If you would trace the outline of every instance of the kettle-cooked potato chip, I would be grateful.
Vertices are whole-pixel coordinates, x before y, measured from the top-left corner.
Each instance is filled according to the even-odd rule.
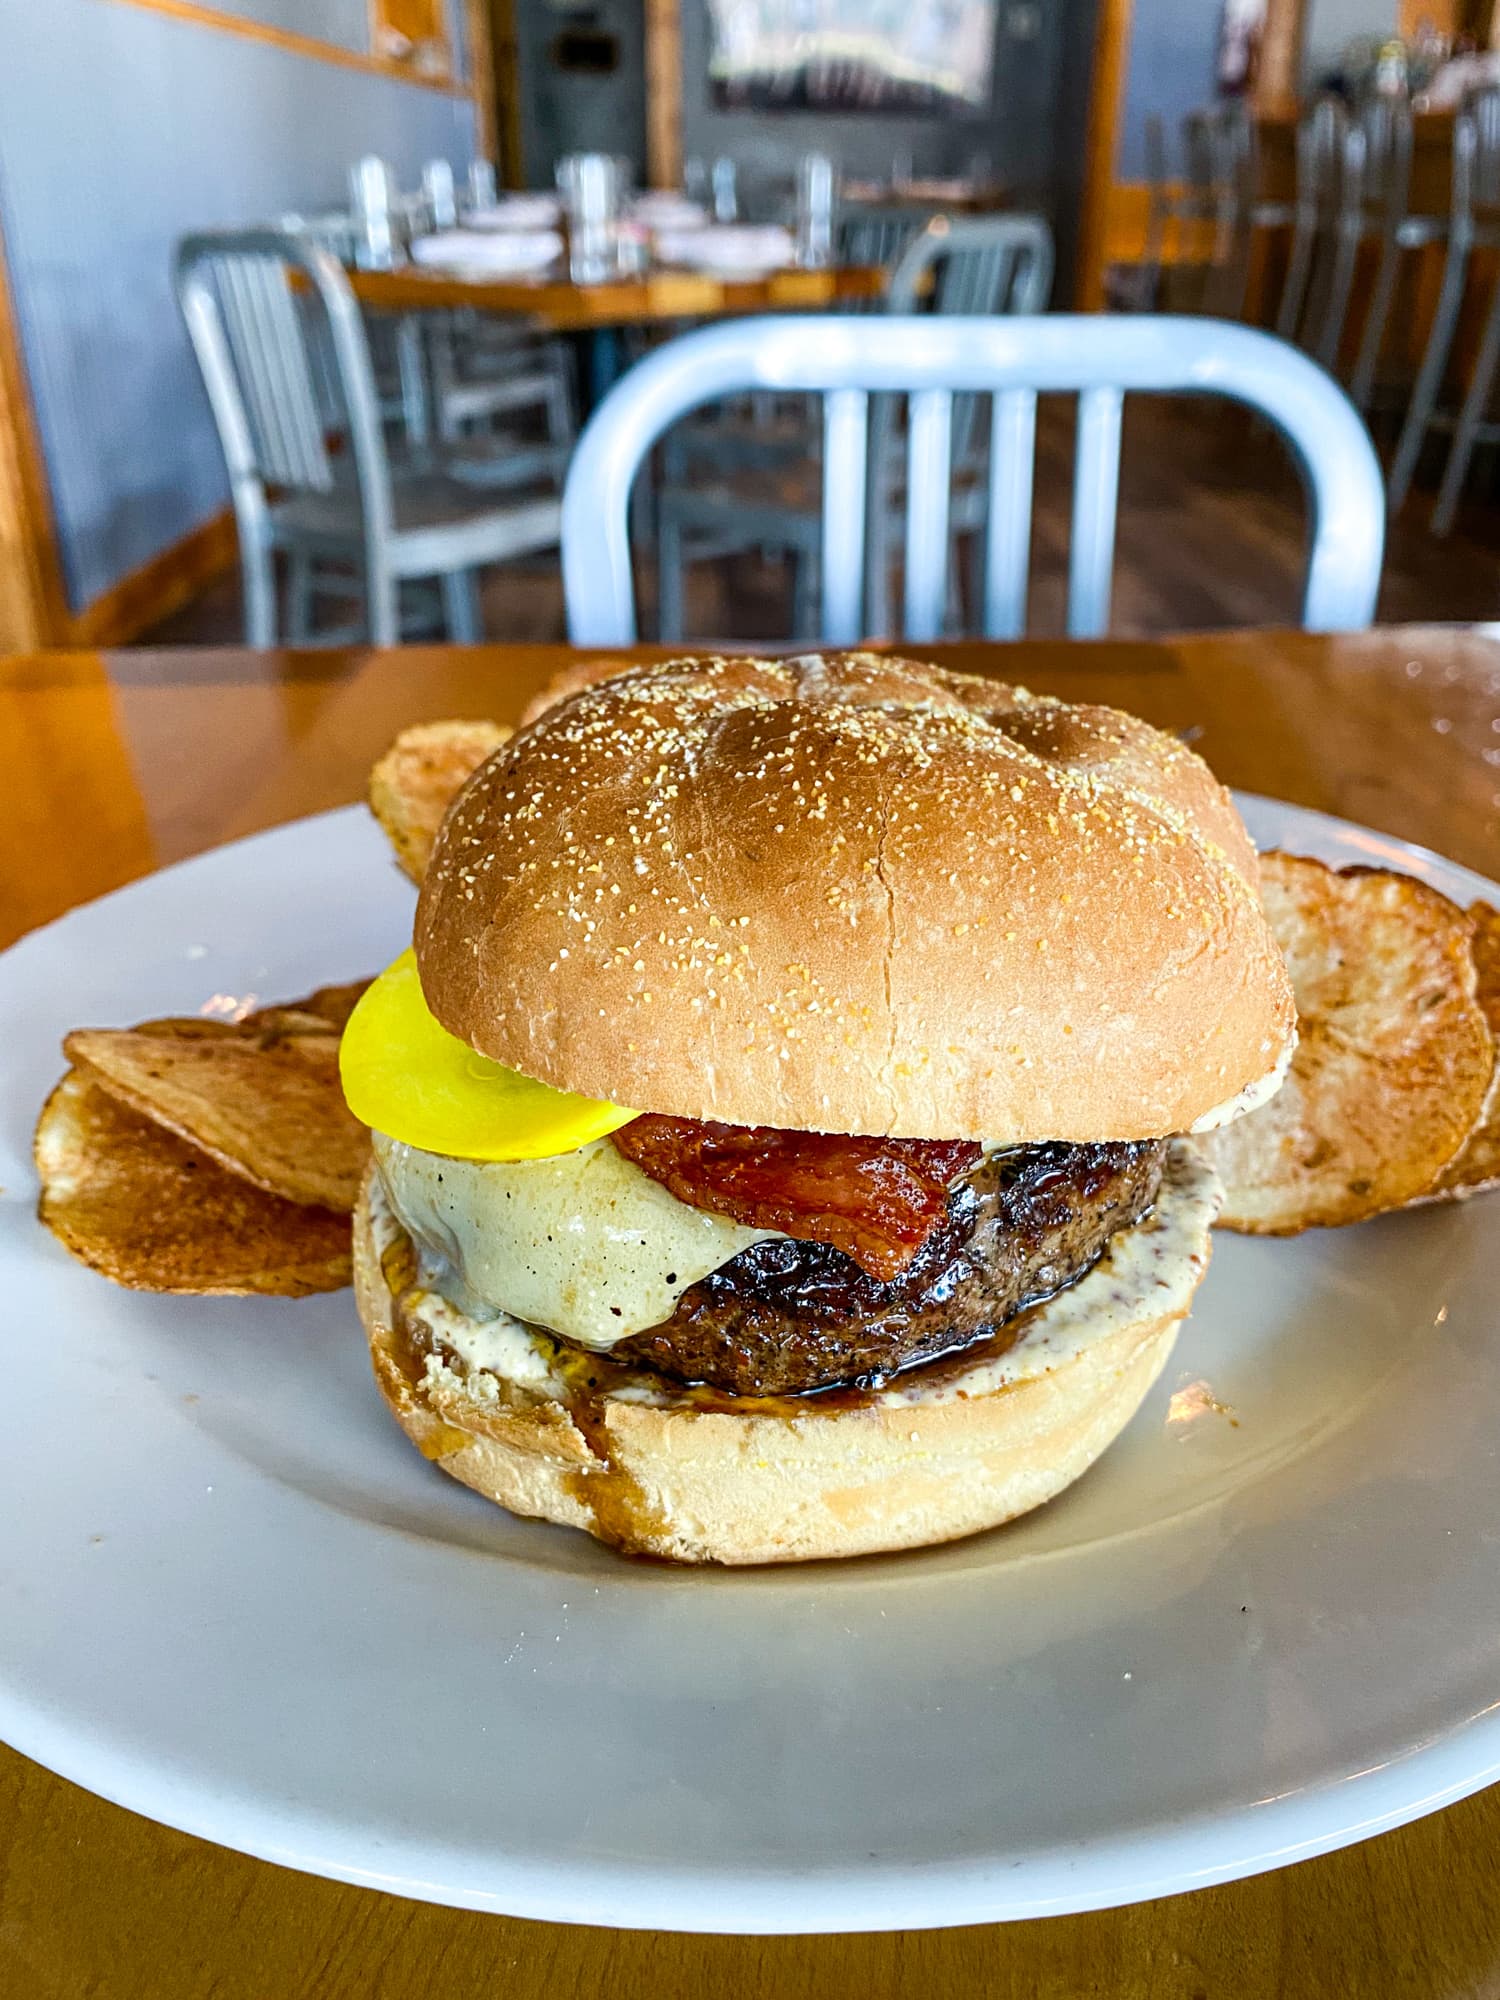
[[[74,1256],[121,1285],[170,1293],[301,1295],[338,1289],[351,1280],[351,1227],[347,1215],[282,1200],[223,1167],[174,1133],[119,1101],[78,1070],[70,1070],[52,1092],[41,1114],[35,1137],[35,1158],[41,1182],[40,1218]]]
[[[509,728],[487,720],[453,720],[417,725],[402,731],[373,768],[368,786],[371,809],[392,844],[400,867],[413,882],[420,884],[439,828],[449,806],[473,772],[514,733]]]
[[[1293,1233],[1307,1227],[1348,1223],[1406,1204],[1428,1190],[1465,1146],[1483,1111],[1495,1064],[1495,1042],[1478,998],[1470,916],[1438,892],[1411,877],[1380,870],[1335,871],[1315,860],[1272,852],[1261,857],[1262,897],[1291,975],[1299,1016],[1299,1043],[1285,1084],[1268,1104],[1205,1138],[1204,1147],[1227,1187],[1220,1225],[1255,1233]]]
[[[338,1034],[328,1029],[288,1033],[243,1024],[225,1034],[173,1034],[135,1030],[79,1030],[63,1043],[67,1058],[129,1107],[159,1122],[233,1171],[285,1200],[351,1213],[369,1157],[368,1134],[346,1108],[338,1074]]]

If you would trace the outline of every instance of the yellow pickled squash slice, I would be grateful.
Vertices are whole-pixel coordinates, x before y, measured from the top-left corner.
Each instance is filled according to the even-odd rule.
[[[369,986],[347,1023],[339,1052],[344,1097],[356,1118],[390,1137],[429,1152],[479,1160],[525,1160],[569,1153],[625,1125],[638,1114],[614,1105],[554,1089],[477,1053],[442,1027],[424,1001],[414,954],[409,949]]]

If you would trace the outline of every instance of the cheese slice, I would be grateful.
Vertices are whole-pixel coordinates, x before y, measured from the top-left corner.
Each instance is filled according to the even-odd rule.
[[[468,1315],[483,1319],[504,1313],[599,1351],[669,1318],[683,1292],[749,1246],[779,1232],[752,1229],[680,1201],[602,1139],[558,1157],[509,1162],[438,1157],[377,1132],[374,1136],[375,1157],[391,1206],[418,1249],[424,1281]]]

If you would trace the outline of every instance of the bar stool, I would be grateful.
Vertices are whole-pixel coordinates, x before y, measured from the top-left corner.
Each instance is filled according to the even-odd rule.
[[[1321,97],[1299,123],[1296,140],[1296,163],[1292,245],[1275,327],[1280,338],[1294,342],[1319,320],[1315,280],[1320,250],[1337,231],[1338,195],[1348,129],[1348,114],[1336,98]]]
[[[1433,532],[1441,536],[1450,530],[1474,445],[1500,434],[1500,427],[1483,422],[1500,353],[1500,282],[1493,291],[1472,379],[1456,418],[1437,409],[1469,276],[1472,252],[1477,248],[1500,248],[1500,90],[1477,93],[1454,122],[1452,145],[1452,181],[1446,255],[1437,306],[1388,478],[1387,505],[1394,514],[1406,500],[1429,429],[1450,429],[1454,434],[1432,523]]]
[[[1333,264],[1315,352],[1322,365],[1334,371],[1344,338],[1359,255],[1365,245],[1379,244],[1378,262],[1350,381],[1351,397],[1362,411],[1369,406],[1403,254],[1441,240],[1448,234],[1448,216],[1411,212],[1410,205],[1413,132],[1411,112],[1406,100],[1383,97],[1370,99],[1344,137]]]

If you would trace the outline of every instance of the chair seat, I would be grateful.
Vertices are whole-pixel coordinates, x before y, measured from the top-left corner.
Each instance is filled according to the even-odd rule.
[[[430,575],[482,565],[560,545],[560,502],[554,498],[530,498],[498,505],[471,486],[441,472],[395,472],[392,480],[394,531],[391,541],[391,566],[398,576]],[[360,516],[356,493],[342,482],[328,492],[301,494],[274,503],[269,511],[273,536],[279,546],[315,553],[357,555],[360,547]]]

